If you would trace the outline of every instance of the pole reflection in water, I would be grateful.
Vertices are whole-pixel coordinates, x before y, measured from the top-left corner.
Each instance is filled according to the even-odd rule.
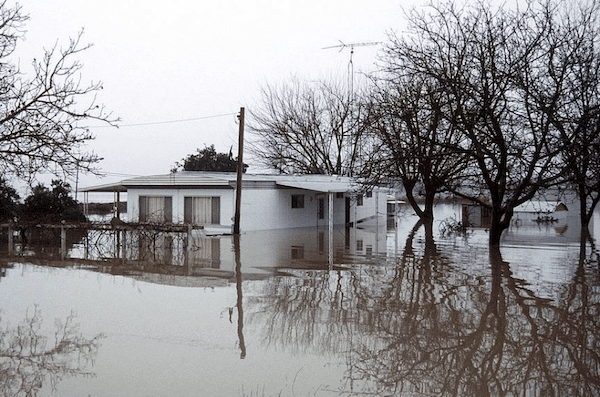
[[[246,356],[246,349],[243,332],[243,304],[242,281],[243,281],[241,269],[240,246],[240,235],[236,233],[233,237],[234,241],[235,261],[235,275],[236,281],[237,303],[236,305],[238,313],[238,335],[240,350],[241,350],[240,357],[243,360]]]

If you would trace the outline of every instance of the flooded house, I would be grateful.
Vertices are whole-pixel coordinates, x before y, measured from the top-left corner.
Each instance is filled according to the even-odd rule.
[[[565,223],[567,217],[576,215],[575,211],[569,211],[569,207],[575,207],[577,204],[574,197],[569,197],[568,206],[566,201],[550,200],[530,200],[514,208],[514,214],[511,221],[513,225],[525,225],[535,223]],[[470,227],[489,227],[491,223],[491,209],[476,203],[465,201],[462,205],[462,223]]]
[[[260,263],[260,268],[301,267],[345,262],[344,255],[348,252],[367,258],[386,252],[385,243],[378,242],[385,238],[389,188],[375,187],[367,190],[353,178],[327,175],[268,175],[244,174],[242,180],[240,219],[240,251],[245,263]],[[134,239],[133,234],[127,235],[127,252],[121,255],[130,259],[158,261],[162,263],[191,265],[194,273],[203,274],[209,269],[216,274],[233,274],[234,259],[228,235],[233,233],[236,195],[236,173],[185,171],[170,174],[146,176],[122,180],[117,183],[85,188],[85,192],[116,192],[127,195],[127,220],[130,225],[142,224],[176,228],[182,225],[193,225],[195,230],[188,237],[165,233],[159,236],[152,234]]]
[[[242,183],[240,228],[241,232],[324,226],[331,222],[335,225],[351,225],[385,220],[388,189],[376,187],[365,191],[353,178],[332,175],[269,175],[243,174]],[[127,192],[127,218],[130,222],[201,225],[207,234],[226,234],[232,232],[235,209],[236,173],[184,171],[169,174],[138,177],[124,180],[117,183],[86,188],[84,192]]]
[[[541,223],[552,223],[562,221],[564,222],[566,217],[569,215],[569,209],[565,203],[560,201],[544,200],[531,200],[516,207],[514,211],[514,222],[531,221]]]

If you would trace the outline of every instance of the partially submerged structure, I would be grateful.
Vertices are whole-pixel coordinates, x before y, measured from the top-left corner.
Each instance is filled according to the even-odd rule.
[[[532,221],[540,223],[564,221],[568,214],[568,207],[563,202],[557,201],[540,201],[532,200],[516,207],[514,211],[514,222]]]
[[[528,223],[532,222],[543,223],[563,221],[569,214],[568,208],[565,202],[548,200],[530,200],[518,206],[514,210],[514,214],[512,220],[512,224],[521,225],[523,222]],[[491,223],[491,210],[481,205],[470,202],[464,202],[462,205],[462,221],[464,225],[474,227],[489,227]]]
[[[354,225],[367,222],[385,222],[389,189],[378,187],[366,190],[353,178],[327,175],[265,175],[244,174],[242,179],[241,212],[240,228],[241,232],[332,225]],[[235,208],[236,173],[185,171],[168,174],[139,177],[123,180],[117,183],[83,188],[84,192],[127,192],[127,218],[130,222],[172,224],[187,224],[203,227],[207,234],[232,233]]]

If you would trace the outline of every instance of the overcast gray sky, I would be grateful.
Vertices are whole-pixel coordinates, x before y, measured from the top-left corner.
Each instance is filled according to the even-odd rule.
[[[132,175],[167,174],[175,163],[198,148],[214,144],[219,152],[228,152],[231,145],[237,147],[236,115],[241,107],[249,109],[257,103],[260,87],[296,76],[302,79],[345,78],[351,51],[322,48],[343,43],[385,41],[387,31],[402,31],[402,7],[408,8],[412,2],[397,0],[314,0],[302,1],[280,0],[221,0],[207,1],[173,0],[168,2],[152,0],[20,0],[23,10],[30,15],[25,42],[20,44],[19,53],[21,68],[28,67],[32,58],[56,43],[65,43],[81,29],[85,30],[83,41],[94,46],[81,56],[84,82],[101,80],[105,86],[98,99],[121,120],[121,128],[93,127],[96,138],[88,147],[105,159],[99,166],[109,175],[103,179],[81,175],[78,186],[108,183]],[[379,46],[355,48],[353,60],[356,72],[373,70]]]

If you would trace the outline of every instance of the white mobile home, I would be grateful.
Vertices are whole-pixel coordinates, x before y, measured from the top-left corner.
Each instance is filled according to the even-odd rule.
[[[243,174],[242,181],[240,228],[242,232],[328,225],[331,216],[334,225],[351,224],[374,221],[385,222],[387,194],[387,189],[377,187],[363,193],[361,187],[354,179],[348,177],[317,175],[263,175]],[[82,190],[87,192],[102,191],[118,191],[127,193],[127,219],[132,222],[190,224],[203,226],[207,233],[228,233],[232,231],[235,206],[236,173],[217,173],[184,171],[175,173],[127,179],[115,184],[92,187]]]

